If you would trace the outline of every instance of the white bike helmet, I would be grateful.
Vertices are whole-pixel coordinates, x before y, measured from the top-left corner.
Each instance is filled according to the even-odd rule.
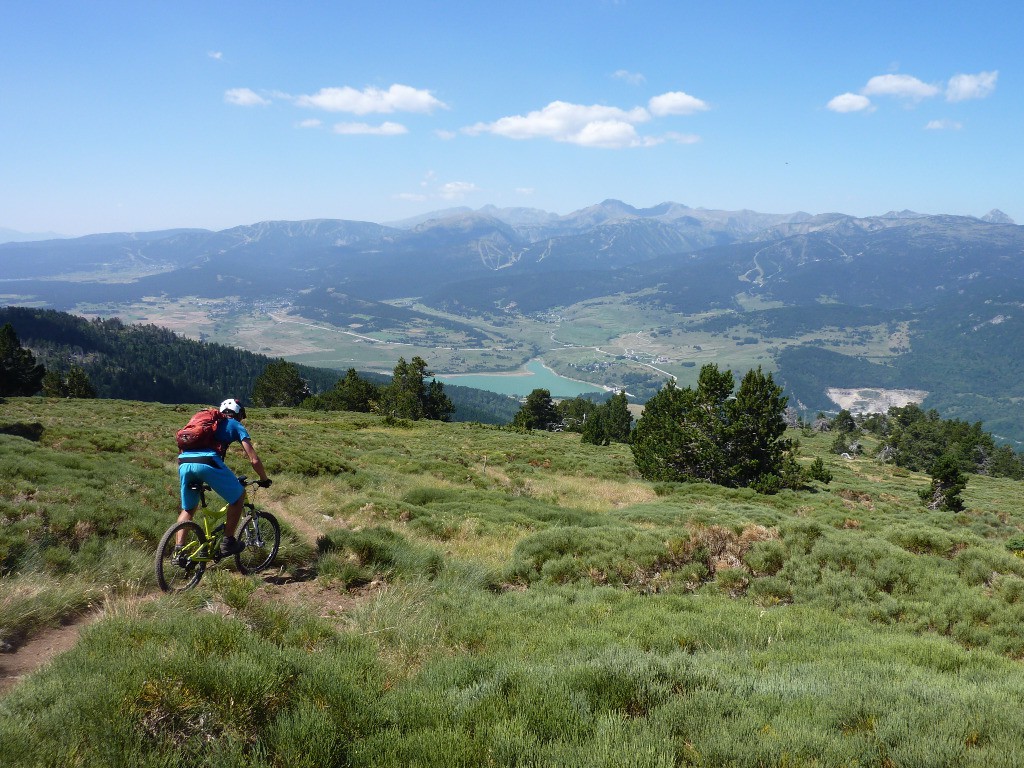
[[[237,419],[244,419],[246,415],[245,408],[236,399],[230,398],[223,401],[219,407],[219,411],[223,414],[228,414]]]

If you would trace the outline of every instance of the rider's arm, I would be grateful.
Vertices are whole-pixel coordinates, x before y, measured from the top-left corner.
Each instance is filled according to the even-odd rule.
[[[268,481],[269,479],[261,461],[257,453],[250,440],[246,439],[241,441],[241,445],[253,468],[259,476],[261,481]]]

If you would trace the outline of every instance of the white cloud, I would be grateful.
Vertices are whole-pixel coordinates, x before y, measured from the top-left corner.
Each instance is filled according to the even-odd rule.
[[[407,128],[403,125],[392,122],[385,122],[376,127],[365,123],[338,123],[334,125],[332,130],[335,134],[348,135],[368,135],[391,136],[404,134],[408,132]]]
[[[872,77],[861,91],[866,96],[879,95],[892,96],[911,99],[915,101],[931,97],[939,93],[939,88],[908,75],[896,74],[889,74]]]
[[[536,192],[535,188],[531,187],[521,187],[515,189],[515,193],[522,196],[531,196]]]
[[[414,202],[442,199],[446,201],[460,200],[468,195],[479,191],[478,187],[473,182],[456,181],[438,184],[436,171],[430,170],[425,173],[423,179],[419,182],[422,192],[404,192],[394,195],[395,199]]]
[[[224,95],[225,102],[238,106],[264,106],[270,104],[271,102],[248,88],[237,88],[227,90]]]
[[[868,96],[889,96],[916,102],[941,94],[941,88],[912,76],[903,74],[887,74],[871,77],[859,93],[843,93],[829,101],[827,108],[836,112],[847,113],[875,109]],[[999,72],[994,70],[971,74],[957,74],[949,79],[945,91],[946,100],[950,102],[985,98],[994,92]],[[931,130],[961,126],[948,121],[936,120],[930,122],[926,127]]]
[[[418,89],[395,83],[386,90],[368,87],[361,91],[347,86],[339,88],[335,87],[321,89],[315,94],[298,96],[295,100],[297,106],[315,108],[333,112],[347,112],[359,115],[398,112],[429,113],[438,108],[448,108],[445,104],[432,95],[429,90]]]
[[[954,102],[971,99],[980,99],[989,96],[995,89],[998,76],[998,70],[988,72],[981,72],[975,75],[957,74],[950,78],[946,91],[946,101]]]
[[[583,146],[609,148],[636,146],[639,141],[635,128],[629,123],[619,120],[601,120],[588,122],[568,139],[573,143]]]
[[[870,99],[862,95],[848,92],[839,95],[830,100],[826,106],[829,110],[840,113],[845,113],[856,112],[870,109],[872,105]]]
[[[665,93],[651,98],[649,102],[649,108],[651,113],[657,116],[676,115],[687,115],[710,109],[708,104],[700,99],[681,91]]]
[[[223,53],[220,51],[211,51],[207,54],[209,58],[219,61],[223,60]]]
[[[315,119],[309,119],[303,120],[298,123],[298,127],[303,128],[317,128],[322,125],[322,121],[314,118]]]
[[[457,133],[453,131],[444,129],[438,129],[433,132],[439,139],[446,140],[451,140],[457,137]]]
[[[693,144],[698,143],[702,140],[700,136],[693,134],[682,134],[672,132],[665,134],[664,139],[671,142],[682,144]]]
[[[959,130],[963,127],[962,123],[947,119],[937,119],[928,122],[925,127],[926,130]]]
[[[643,74],[630,72],[624,69],[619,69],[611,75],[615,79],[621,80],[630,84],[638,86],[643,84],[646,80],[645,76]]]
[[[456,200],[464,198],[468,194],[477,191],[476,185],[470,182],[449,182],[442,185],[439,189],[439,194],[443,199],[450,200]]]
[[[600,105],[578,105],[556,100],[543,108],[524,115],[504,117],[492,123],[478,123],[462,130],[469,135],[488,133],[518,140],[544,138],[586,146],[610,147],[614,148],[644,145],[645,141],[637,136],[634,125],[650,120],[650,115],[645,108],[637,107],[627,111],[619,108]]]

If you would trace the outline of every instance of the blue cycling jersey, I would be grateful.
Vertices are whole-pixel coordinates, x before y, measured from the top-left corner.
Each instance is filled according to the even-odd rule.
[[[232,418],[226,418],[218,424],[216,432],[217,441],[226,447],[232,443],[250,439],[250,435],[240,422]],[[179,454],[179,458],[218,456],[217,452],[213,449],[193,451],[184,451]]]
[[[179,470],[181,505],[183,510],[194,512],[198,505],[200,497],[193,485],[199,481],[207,482],[229,505],[241,498],[245,490],[232,471],[228,468],[214,449],[196,451],[187,451],[179,453],[179,460],[184,459],[185,463],[179,462]],[[250,439],[248,432],[236,419],[228,418],[218,424],[216,435],[218,441],[226,448],[232,443]],[[214,462],[191,463],[186,460],[191,458],[207,460],[214,458]]]

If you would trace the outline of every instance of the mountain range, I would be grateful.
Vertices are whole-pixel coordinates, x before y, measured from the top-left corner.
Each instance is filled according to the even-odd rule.
[[[822,386],[878,386],[890,383],[927,390],[955,416],[999,421],[1003,430],[1024,439],[1024,426],[1006,410],[1024,390],[1000,371],[1021,369],[1024,360],[1015,343],[1024,327],[1024,229],[997,210],[981,218],[896,211],[877,216],[708,210],[670,202],[641,210],[615,199],[562,216],[530,208],[455,208],[388,224],[343,220],[269,221],[218,231],[184,229],[139,233],[108,233],[68,239],[0,244],[0,291],[14,302],[68,310],[87,302],[133,302],[147,296],[287,298],[298,313],[341,326],[357,317],[371,328],[422,320],[416,310],[383,302],[409,296],[445,315],[431,319],[471,338],[477,333],[474,318],[513,308],[522,313],[545,311],[611,295],[626,296],[632,304],[691,318],[702,313],[724,313],[746,329],[847,327],[865,322],[910,323],[911,337],[906,353],[883,365],[856,359],[856,381],[825,380],[836,366],[849,373],[851,357],[817,344],[775,358],[794,398],[809,409],[828,407]],[[815,371],[795,369],[812,351]],[[925,352],[942,360],[924,363]]]
[[[62,239],[67,236],[52,232],[38,233],[29,233],[3,227],[0,227],[0,244],[8,242],[21,242],[56,239]]]
[[[242,286],[254,292],[348,285],[364,300],[423,294],[444,287],[455,297],[459,281],[487,278],[497,285],[510,276],[540,272],[610,271],[637,266],[630,278],[639,285],[686,264],[718,264],[728,269],[738,287],[799,303],[802,289],[813,284],[824,295],[843,301],[875,282],[870,301],[899,307],[908,304],[903,281],[885,278],[923,270],[910,303],[925,299],[931,288],[948,288],[980,271],[1013,269],[1005,260],[1020,252],[1024,231],[998,210],[982,218],[920,215],[905,210],[865,219],[839,214],[763,214],[751,211],[718,211],[667,203],[641,210],[615,200],[610,200],[563,216],[526,208],[452,209],[387,225],[345,220],[269,221],[218,231],[180,229],[139,233],[105,233],[76,238],[0,243],[0,262],[5,280],[50,282],[41,292],[59,282],[135,285],[146,293],[157,287],[170,294],[183,276],[194,286],[196,278],[211,277],[226,290]]]

